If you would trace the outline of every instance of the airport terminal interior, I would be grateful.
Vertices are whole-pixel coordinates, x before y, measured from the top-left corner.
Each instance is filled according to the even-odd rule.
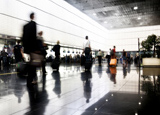
[[[0,115],[160,115],[160,100],[160,0],[0,0]],[[35,22],[35,36],[36,42],[28,38],[26,43],[26,33],[33,32],[33,28],[25,30],[31,22]],[[25,51],[26,47],[34,48],[33,44],[38,47],[43,48],[43,50],[30,50],[29,53]],[[59,55],[54,48],[60,44]],[[19,41],[18,49],[14,48]],[[42,55],[42,51],[45,51],[45,56]],[[16,54],[18,51],[20,55]],[[24,45],[28,43],[28,46]]]

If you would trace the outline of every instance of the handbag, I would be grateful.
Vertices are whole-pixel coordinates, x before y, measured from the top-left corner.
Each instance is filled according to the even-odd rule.
[[[44,56],[42,54],[32,53],[30,55],[31,60],[30,61],[30,65],[34,66],[39,67],[42,65],[42,61],[44,61]]]

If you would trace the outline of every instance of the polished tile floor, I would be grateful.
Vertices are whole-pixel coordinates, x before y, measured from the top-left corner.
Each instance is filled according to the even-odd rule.
[[[107,64],[103,63],[101,67],[96,64],[93,64],[91,72],[85,72],[83,67],[77,64],[69,65],[61,64],[59,72],[53,72],[52,68],[48,64],[46,67],[47,73],[44,77],[39,69],[37,71],[38,80],[38,84],[28,88],[26,86],[26,81],[25,77],[21,77],[17,76],[16,70],[14,66],[7,68],[1,68],[0,73],[0,115],[160,115],[160,76],[159,74],[160,68],[149,68],[145,69],[140,67],[140,69],[133,64],[123,68],[120,63],[116,68],[112,67],[107,67]],[[154,69],[157,71],[153,72]]]

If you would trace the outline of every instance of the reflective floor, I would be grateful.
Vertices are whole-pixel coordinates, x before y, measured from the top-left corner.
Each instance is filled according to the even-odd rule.
[[[123,68],[120,63],[116,68],[112,67],[107,67],[107,64],[103,63],[101,67],[96,64],[93,64],[91,72],[85,72],[83,67],[77,64],[69,65],[61,64],[59,72],[53,72],[52,68],[48,64],[46,67],[47,73],[44,77],[39,69],[37,70],[38,84],[32,86],[28,88],[26,86],[26,77],[18,77],[14,66],[7,68],[1,68],[0,73],[0,115],[159,115],[160,113],[160,73],[159,75],[160,68],[146,68],[148,69],[140,68],[140,69],[133,64]]]

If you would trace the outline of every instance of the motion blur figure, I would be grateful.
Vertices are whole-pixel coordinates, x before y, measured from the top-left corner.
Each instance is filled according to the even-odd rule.
[[[46,48],[47,46],[44,42],[44,40],[42,36],[43,35],[43,31],[40,31],[38,34],[37,38],[38,40],[37,39],[38,43],[39,50],[40,50],[42,55],[44,56],[44,60],[42,62],[42,71],[43,75],[47,73],[45,68],[46,62],[46,54],[47,56]]]
[[[59,43],[61,42],[57,41],[57,43],[52,49],[55,53],[55,58],[52,63],[51,65],[54,70],[56,69],[56,71],[59,71],[60,61],[60,47]]]
[[[111,52],[111,59],[115,59],[116,57],[115,52],[116,54],[116,46],[113,46],[113,48]]]
[[[127,65],[127,56],[126,58],[127,55],[125,50],[123,48],[123,67],[126,67]]]
[[[85,56],[87,59],[91,51],[90,41],[88,40],[88,36],[85,37],[86,39],[83,44],[83,51],[85,52]]]
[[[99,66],[101,66],[102,56],[102,52],[99,48],[98,54],[97,54]]]
[[[111,54],[111,47],[108,52],[106,57],[107,59],[108,66],[110,66]]]
[[[14,46],[13,50],[15,57],[16,63],[20,62],[21,60],[22,62],[24,57],[22,47],[20,44],[20,41],[17,41],[17,45]]]
[[[85,53],[85,71],[90,71],[90,70],[92,66],[92,59],[91,50],[90,41],[88,40],[88,36],[85,37],[86,39],[83,44],[83,50]]]
[[[4,67],[7,66],[7,61],[8,53],[3,49],[1,52],[1,53],[3,64]]]
[[[60,44],[59,46],[60,42],[58,40],[57,43],[52,49],[55,53],[55,57],[58,61],[60,58]]]
[[[31,56],[31,53],[33,53],[37,51],[38,49],[37,38],[36,33],[37,35],[37,31],[36,22],[32,21],[34,20],[34,13],[31,13],[30,16],[31,21],[28,24],[24,25],[23,30],[23,34],[22,41],[24,49],[24,53],[29,54]],[[29,66],[28,73],[27,82],[27,86],[30,86],[33,82],[33,84],[36,83],[34,80],[36,77],[36,67],[31,65],[32,64],[27,65]],[[32,61],[32,59],[31,57],[30,62]]]

